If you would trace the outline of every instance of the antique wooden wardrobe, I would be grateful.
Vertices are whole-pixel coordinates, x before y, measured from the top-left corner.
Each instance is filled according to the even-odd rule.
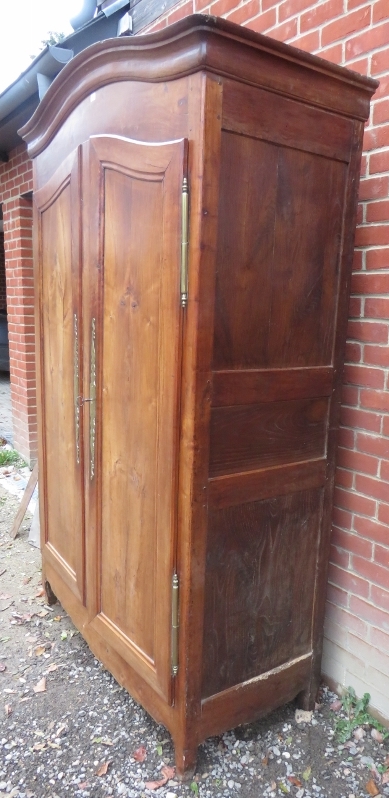
[[[35,246],[42,550],[45,577],[97,656],[174,738],[178,773],[194,768],[197,746],[206,737],[251,720],[296,696],[302,706],[311,708],[318,688],[336,442],[362,135],[375,82],[220,19],[194,15],[156,34],[111,40],[89,47],[64,68],[22,132],[34,162]]]

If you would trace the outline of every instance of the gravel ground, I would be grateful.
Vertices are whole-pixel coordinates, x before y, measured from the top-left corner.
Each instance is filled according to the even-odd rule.
[[[48,608],[41,590],[40,555],[27,541],[30,518],[26,518],[18,539],[11,541],[8,535],[18,506],[17,498],[0,489],[0,797],[41,798],[127,796],[131,798],[156,795],[166,798],[239,796],[243,798],[272,797],[288,794],[297,798],[360,798],[369,795],[389,795],[389,768],[389,741],[373,739],[368,725],[344,746],[334,736],[335,721],[342,713],[335,696],[324,687],[316,712],[297,723],[294,705],[289,705],[257,722],[208,740],[199,749],[197,774],[190,784],[181,784],[174,778],[174,756],[170,735],[139,707],[94,657],[60,605]],[[161,787],[149,782],[163,782]]]

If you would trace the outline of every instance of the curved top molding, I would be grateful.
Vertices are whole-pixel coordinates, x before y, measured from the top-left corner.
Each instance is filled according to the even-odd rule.
[[[69,114],[83,99],[102,86],[119,81],[132,80],[150,82],[161,82],[179,78],[203,70],[225,77],[232,78],[298,99],[339,114],[364,121],[368,117],[370,97],[378,86],[378,82],[260,34],[222,19],[204,15],[192,15],[156,33],[123,38],[109,39],[89,47],[73,59],[58,75],[30,120],[18,133],[27,141],[29,156],[34,157],[46,147]]]

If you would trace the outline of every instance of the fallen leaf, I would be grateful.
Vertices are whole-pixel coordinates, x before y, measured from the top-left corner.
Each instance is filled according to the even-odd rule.
[[[374,779],[370,779],[367,783],[365,789],[366,787],[367,792],[372,796],[376,796],[380,794],[380,792],[377,786],[373,780]]]
[[[266,756],[262,758],[261,763],[263,767],[267,767],[268,765],[268,756]]]
[[[288,781],[293,785],[297,787],[302,787],[302,783],[297,777],[293,776],[288,776]]]
[[[164,766],[163,768],[162,766],[161,772],[167,780],[173,779],[175,775],[175,767]]]
[[[150,790],[155,790],[162,786],[163,786],[167,783],[168,779],[167,778],[163,778],[163,779],[156,781],[145,782],[145,787]]]
[[[37,597],[41,597],[45,596],[45,591],[43,587],[38,590],[38,592],[34,595]]]
[[[272,781],[270,786],[272,791],[276,789],[277,785],[275,781]]]
[[[353,735],[356,740],[360,740],[364,738],[366,733],[364,729],[362,727],[358,727],[358,728],[354,730]]]
[[[389,783],[389,771],[388,771],[382,774],[382,783],[385,784]]]
[[[42,677],[38,683],[34,686],[33,690],[35,693],[39,693],[47,691],[46,690],[46,678]]]
[[[371,737],[378,742],[382,742],[384,738],[382,733],[376,729],[372,727],[371,732]]]
[[[46,674],[53,672],[57,670],[57,666],[55,663],[51,663],[46,670]]]
[[[34,751],[43,751],[47,750],[47,747],[45,743],[35,743],[31,750]]]
[[[9,704],[5,704],[4,710],[5,708],[5,714],[7,717],[11,715],[12,713],[12,706]]]
[[[304,771],[302,774],[303,779],[306,781],[310,778],[312,770],[311,766],[308,766]]]
[[[41,610],[38,614],[37,612],[38,617],[43,618],[45,617],[50,613],[46,610]]]
[[[333,712],[339,711],[342,707],[342,701],[341,701],[338,699],[336,700],[330,704],[330,710],[335,711]]]
[[[279,783],[279,787],[282,793],[287,794],[289,794],[289,789],[286,785],[281,782]]]
[[[146,758],[147,754],[146,748],[143,746],[141,746],[133,752],[132,756],[135,760],[139,762],[143,762]]]
[[[26,585],[30,582],[32,578],[31,576],[28,576],[23,579],[23,584]]]
[[[52,619],[57,622],[58,622],[62,620],[65,616],[56,616]]]
[[[163,748],[160,744],[156,746],[156,749],[158,756],[162,756],[163,752]]]
[[[47,742],[48,746],[54,749],[60,749],[60,745],[56,743],[54,743],[50,741]]]
[[[40,656],[44,654],[46,649],[44,645],[41,645],[36,647],[34,652],[36,656]]]
[[[110,764],[110,761],[107,761],[100,766],[96,772],[96,775],[100,777],[106,775],[107,772]]]
[[[81,782],[79,783],[78,784],[78,788],[81,790],[85,789],[90,786],[88,782]]]

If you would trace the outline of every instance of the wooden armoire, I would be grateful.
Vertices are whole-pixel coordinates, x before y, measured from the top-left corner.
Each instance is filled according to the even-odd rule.
[[[197,745],[207,737],[250,720],[297,696],[301,706],[312,708],[319,681],[337,431],[362,138],[375,82],[219,18],[195,15],[152,35],[112,39],[87,48],[61,71],[23,132],[34,164],[34,227],[42,549],[45,578],[96,654],[127,689],[174,737],[178,774],[194,769]]]

